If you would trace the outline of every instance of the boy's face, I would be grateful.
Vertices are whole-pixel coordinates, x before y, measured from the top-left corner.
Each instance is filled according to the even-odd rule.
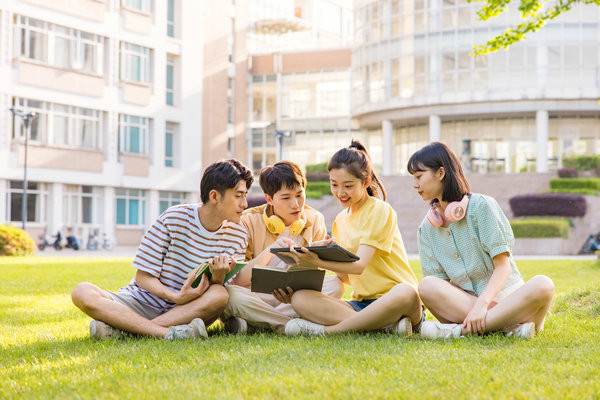
[[[305,190],[300,184],[291,189],[284,187],[275,193],[272,197],[267,194],[265,196],[267,203],[273,207],[274,214],[281,218],[286,226],[288,226],[296,220],[300,219],[305,203]]]
[[[223,195],[220,195],[217,191],[217,200],[216,205],[217,211],[223,220],[227,220],[239,224],[242,213],[247,206],[247,198],[246,200],[247,192],[246,183],[244,180],[240,180],[234,188],[227,189]]]

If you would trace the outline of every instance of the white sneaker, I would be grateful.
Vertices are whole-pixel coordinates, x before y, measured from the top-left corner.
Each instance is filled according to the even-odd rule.
[[[424,321],[421,326],[421,336],[425,338],[434,339],[440,338],[444,339],[451,338],[459,338],[461,335],[461,325],[452,323],[448,324],[441,323],[437,321]]]
[[[409,317],[405,317],[392,324],[385,327],[384,330],[385,332],[394,333],[400,335],[404,337],[410,337],[412,334],[412,323]]]
[[[285,335],[290,336],[294,336],[302,334],[309,335],[324,335],[324,326],[319,324],[313,323],[303,319],[297,318],[291,320],[286,323],[285,328]]]
[[[231,334],[246,334],[248,331],[248,324],[246,320],[242,318],[238,317],[232,317],[224,322],[224,327],[225,331]]]
[[[90,338],[93,339],[103,340],[111,338],[117,338],[119,339],[133,336],[129,333],[113,327],[110,325],[98,320],[91,321],[89,326],[90,334]]]
[[[168,333],[164,337],[165,340],[172,340],[193,338],[197,338],[208,339],[208,336],[205,325],[202,319],[198,318],[194,318],[189,324],[185,325],[170,326]]]
[[[519,324],[511,330],[505,331],[505,335],[508,337],[513,336],[526,339],[532,339],[535,335],[535,323],[531,322],[526,322],[528,323]]]

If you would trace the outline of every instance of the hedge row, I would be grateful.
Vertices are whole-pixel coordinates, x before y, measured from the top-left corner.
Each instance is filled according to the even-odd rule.
[[[544,194],[529,194],[516,196],[510,199],[509,201],[512,212],[515,217],[528,216],[548,216],[571,217],[581,217],[585,215],[587,211],[587,204],[584,196],[578,194],[556,193],[546,193]]]
[[[18,228],[5,225],[0,225],[0,256],[21,256],[30,255],[34,252],[36,247],[34,241],[28,233]]]
[[[550,189],[552,190],[541,192],[544,193],[571,193],[585,195],[597,196],[599,192],[598,190],[594,189]]]
[[[510,221],[510,222],[515,238],[553,238],[557,237],[562,238],[567,238],[569,233],[570,220],[565,218],[538,218],[534,219],[523,219]]]
[[[327,180],[326,182],[320,181],[322,182],[309,181],[308,183],[307,181],[306,196],[309,198],[319,198],[324,195],[331,195],[330,184]]]
[[[600,155],[582,155],[578,156],[566,157],[562,159],[562,163],[565,168],[571,168],[584,171],[592,170],[600,167]]]
[[[600,188],[600,178],[560,178],[556,179],[550,179],[550,185],[551,189],[594,189],[599,192]]]
[[[248,196],[247,198],[248,208],[256,207],[266,203],[266,199],[265,199],[264,195],[254,195],[252,196]]]
[[[314,164],[310,164],[306,165],[306,172],[307,174],[312,173],[328,173],[327,167],[328,163],[329,162],[324,162],[322,163]]]

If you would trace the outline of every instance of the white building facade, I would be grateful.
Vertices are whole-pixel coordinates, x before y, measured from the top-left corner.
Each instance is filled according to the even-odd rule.
[[[406,173],[406,162],[412,153],[430,141],[440,140],[448,144],[457,152],[467,170],[474,173],[535,171],[544,172],[560,168],[562,157],[574,155],[600,154],[600,73],[599,66],[600,22],[600,8],[594,5],[579,5],[508,49],[475,58],[470,55],[475,45],[484,43],[518,21],[518,11],[512,10],[488,21],[477,21],[476,11],[482,4],[451,0],[358,0],[354,2],[355,36],[352,58],[352,115],[372,138],[374,158],[380,159],[383,175]]]
[[[203,2],[172,0],[82,0],[76,1],[0,0],[0,222],[20,226],[25,152],[25,130],[21,118],[12,116],[9,108],[13,107],[24,112],[35,112],[27,147],[27,230],[36,240],[45,231],[48,236],[69,229],[85,244],[90,232],[105,233],[119,245],[137,245],[143,233],[163,210],[174,204],[197,201],[202,167],[202,68],[203,46],[201,25]]]

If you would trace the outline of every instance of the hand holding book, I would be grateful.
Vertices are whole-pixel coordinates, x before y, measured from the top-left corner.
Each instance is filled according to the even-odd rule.
[[[236,259],[232,257],[223,255],[205,261],[200,264],[189,273],[188,276],[195,276],[194,280],[191,286],[195,289],[199,284],[203,275],[206,275],[211,283],[228,283],[247,263],[242,259]],[[224,257],[221,259],[218,257]]]

